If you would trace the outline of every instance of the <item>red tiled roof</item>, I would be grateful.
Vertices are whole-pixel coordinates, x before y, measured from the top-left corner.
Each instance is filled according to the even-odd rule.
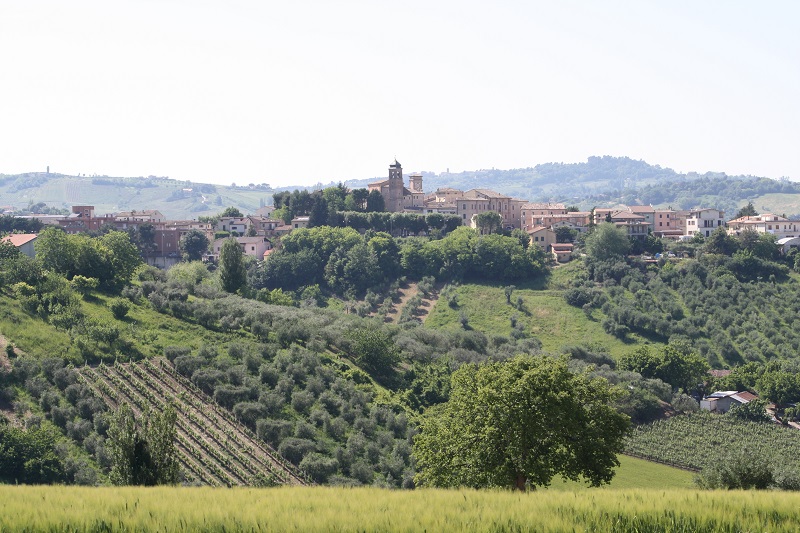
[[[39,235],[33,234],[12,234],[7,236],[2,239],[3,242],[11,242],[15,247],[19,247],[35,239]]]

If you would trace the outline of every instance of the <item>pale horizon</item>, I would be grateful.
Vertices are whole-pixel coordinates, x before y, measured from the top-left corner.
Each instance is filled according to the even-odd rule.
[[[398,5],[360,1],[275,3],[250,1],[110,0],[0,2],[0,45],[5,51],[0,110],[0,173],[43,172],[119,176],[159,176],[221,185],[259,183],[280,187],[382,177],[395,156],[407,173],[525,168],[548,162],[580,163],[592,156],[624,156],[681,172],[715,172],[800,180],[800,102],[795,94],[800,82],[800,38],[795,30],[800,4],[789,2],[590,2],[408,2]]]

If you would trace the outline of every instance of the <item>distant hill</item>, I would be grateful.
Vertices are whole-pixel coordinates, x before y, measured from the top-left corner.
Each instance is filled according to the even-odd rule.
[[[228,206],[235,206],[245,212],[253,212],[263,205],[271,204],[274,190],[267,184],[236,187],[197,183],[157,177],[136,177],[132,178],[71,176],[62,174],[28,173],[15,175],[0,175],[0,210],[20,210],[42,201],[50,207],[69,208],[73,205],[94,205],[97,213],[102,214],[131,210],[152,209],[159,210],[170,219],[191,219],[199,216],[216,214]]]
[[[425,191],[432,191],[441,187],[452,187],[457,189],[488,188],[520,198],[535,201],[554,201],[577,205],[585,209],[598,206],[607,207],[622,204],[649,204],[680,209],[686,209],[698,206],[717,207],[732,216],[738,208],[750,201],[762,212],[771,211],[788,215],[800,214],[800,184],[785,179],[777,180],[757,176],[729,175],[721,172],[693,173],[681,174],[671,169],[624,157],[590,157],[583,163],[546,163],[526,168],[506,170],[492,169],[437,174],[422,172]],[[366,180],[346,182],[349,187],[364,186]]]
[[[671,169],[624,157],[590,157],[583,163],[546,163],[527,168],[506,170],[492,169],[438,174],[422,171],[425,191],[448,187],[466,190],[473,188],[489,188],[505,194],[532,201],[554,201],[577,205],[584,209],[622,204],[650,204],[681,209],[703,206],[721,208],[732,217],[738,208],[751,200],[759,212],[771,211],[789,216],[800,215],[800,183],[752,176],[730,175],[720,172],[680,174]],[[59,174],[29,173],[16,175],[0,175],[0,209],[21,208],[44,201],[49,207],[66,208],[78,204],[94,205],[100,214],[135,209],[157,209],[172,219],[191,218],[218,213],[228,206],[234,206],[245,212],[254,212],[259,206],[272,204],[272,193],[282,190],[321,188],[328,185],[288,187],[273,189],[268,185],[228,186],[205,184],[155,177],[122,178],[70,176]],[[344,182],[350,188],[365,187],[373,178]]]

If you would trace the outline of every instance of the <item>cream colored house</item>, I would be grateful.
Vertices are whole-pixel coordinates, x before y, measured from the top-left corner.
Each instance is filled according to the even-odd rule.
[[[531,243],[541,247],[545,252],[549,253],[551,252],[551,248],[556,242],[556,235],[554,231],[545,227],[537,227],[527,231],[531,239]]]
[[[750,229],[759,233],[768,233],[774,235],[779,239],[799,236],[798,227],[800,223],[778,215],[766,213],[758,216],[746,216],[735,219],[728,222],[729,233],[738,233],[747,229]]]
[[[684,235],[690,237],[699,234],[704,237],[709,237],[714,230],[725,225],[724,218],[724,211],[711,208],[700,208],[689,211],[685,218],[685,231]]]

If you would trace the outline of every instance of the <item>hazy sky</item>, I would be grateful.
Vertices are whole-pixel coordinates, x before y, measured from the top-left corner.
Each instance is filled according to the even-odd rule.
[[[683,171],[720,171],[800,179],[800,1],[613,1],[388,1],[113,0],[0,0],[0,173],[42,170],[120,176],[156,175],[202,182],[300,184],[383,176],[396,156],[407,172],[527,167],[550,161],[579,162],[592,155],[623,155]]]

